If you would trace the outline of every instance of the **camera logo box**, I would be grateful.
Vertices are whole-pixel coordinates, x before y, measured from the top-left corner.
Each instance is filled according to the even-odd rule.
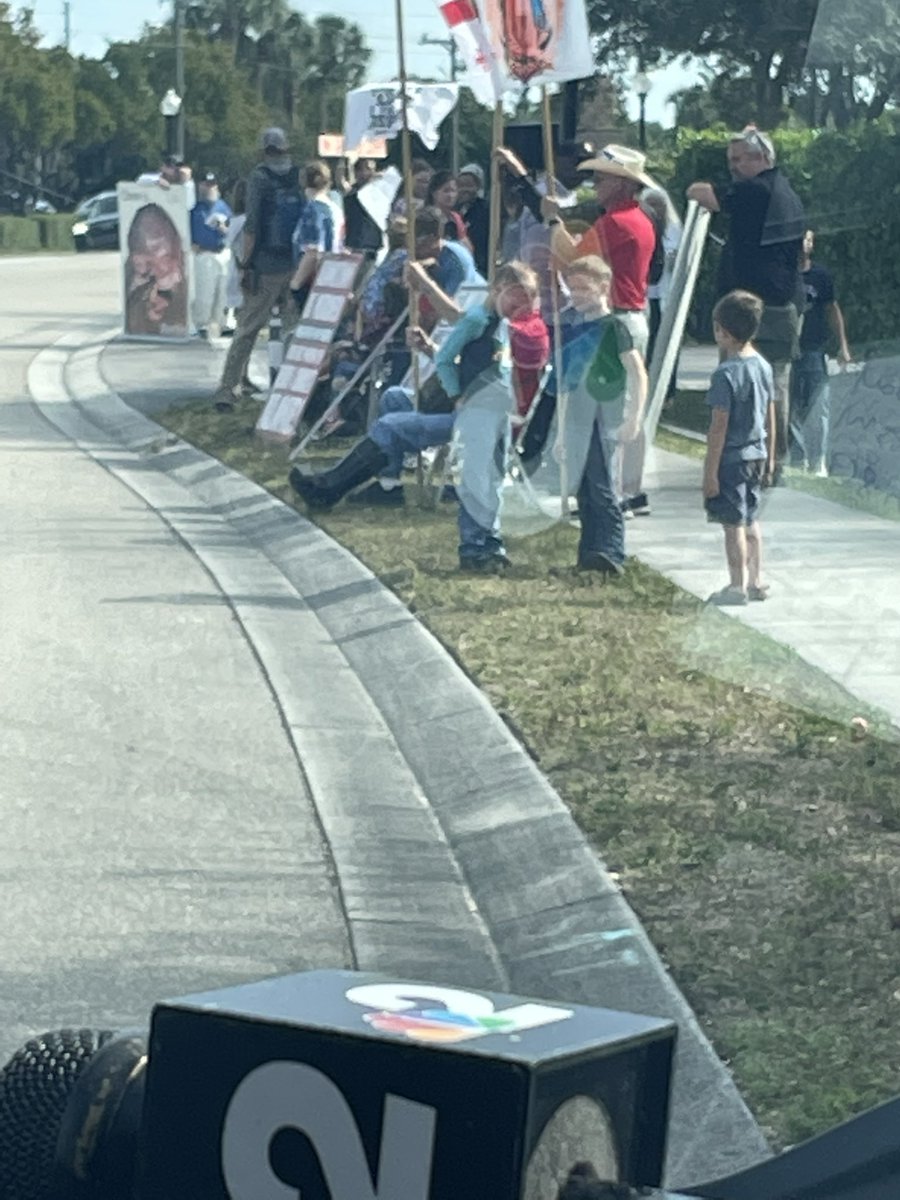
[[[602,1178],[656,1186],[662,1171],[674,1027],[664,1020],[342,971],[321,971],[265,981],[159,1004],[153,1013],[142,1151],[141,1200],[437,1200],[479,1195],[497,1200],[550,1200],[575,1162],[589,1160]]]

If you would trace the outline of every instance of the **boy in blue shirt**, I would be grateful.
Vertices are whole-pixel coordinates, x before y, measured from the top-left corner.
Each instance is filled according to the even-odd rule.
[[[764,309],[763,301],[752,293],[737,290],[724,295],[713,311],[714,336],[723,358],[712,377],[707,399],[711,412],[703,480],[703,493],[708,520],[722,524],[730,584],[708,597],[708,603],[723,606],[744,606],[749,600],[764,601],[769,591],[761,582],[762,535],[757,517],[761,487],[773,477],[775,452],[775,413],[772,369],[752,345]]]

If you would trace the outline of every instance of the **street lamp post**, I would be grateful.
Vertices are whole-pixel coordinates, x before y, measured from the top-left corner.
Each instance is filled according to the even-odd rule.
[[[639,71],[632,80],[632,85],[639,99],[639,120],[638,133],[639,147],[641,151],[646,151],[646,101],[652,85],[647,75],[643,71]]]
[[[179,134],[178,127],[178,121],[182,106],[182,100],[174,88],[169,88],[159,104],[159,111],[165,120],[166,132],[166,154],[173,155],[178,153]]]

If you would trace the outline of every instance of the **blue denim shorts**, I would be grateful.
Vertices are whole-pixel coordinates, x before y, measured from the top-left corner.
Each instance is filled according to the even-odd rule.
[[[728,464],[720,464],[718,476],[720,490],[718,495],[704,501],[708,521],[729,526],[749,526],[756,520],[760,503],[761,487],[765,464],[762,459]]]

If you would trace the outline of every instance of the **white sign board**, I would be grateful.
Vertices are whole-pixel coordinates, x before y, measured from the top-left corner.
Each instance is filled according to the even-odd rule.
[[[257,433],[267,440],[288,442],[295,436],[307,404],[315,387],[338,325],[352,294],[363,256],[356,254],[328,254],[323,257],[299,322],[286,348],[283,360],[266,404],[256,426]]]
[[[181,186],[164,187],[156,183],[120,182],[117,187],[123,288],[123,330],[126,337],[156,340],[185,340],[191,335],[190,317],[193,285],[188,192]]]

